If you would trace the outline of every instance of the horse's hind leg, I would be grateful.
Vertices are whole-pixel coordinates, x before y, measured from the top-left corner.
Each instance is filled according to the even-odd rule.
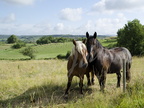
[[[117,75],[117,87],[120,87],[121,75],[120,71],[116,73]]]
[[[69,94],[68,93],[69,89],[70,88],[73,76],[69,76],[71,77],[68,77],[67,90],[66,88],[65,95]]]
[[[126,78],[127,82],[130,82],[131,77],[130,68],[130,66],[131,68],[130,63],[126,63]]]

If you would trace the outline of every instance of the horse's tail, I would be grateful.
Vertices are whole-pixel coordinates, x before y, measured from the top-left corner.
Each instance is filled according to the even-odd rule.
[[[130,82],[131,78],[131,74],[130,70],[131,66],[131,62],[127,62],[129,63],[126,63],[126,78],[127,82]]]
[[[126,54],[125,52],[126,58],[126,78],[127,82],[130,82],[131,78],[131,74],[130,70],[132,62],[132,58],[131,54],[129,50],[125,48]]]

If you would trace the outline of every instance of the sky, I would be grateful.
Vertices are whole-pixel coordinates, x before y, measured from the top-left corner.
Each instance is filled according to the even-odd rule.
[[[133,21],[131,20],[137,19],[141,22],[140,23],[144,25],[144,0],[0,0],[0,34],[11,35],[11,34],[20,35],[46,35],[65,34],[80,35],[84,35],[88,31],[91,36],[96,31],[98,35],[116,35],[118,30],[119,29],[123,27],[129,21]]]

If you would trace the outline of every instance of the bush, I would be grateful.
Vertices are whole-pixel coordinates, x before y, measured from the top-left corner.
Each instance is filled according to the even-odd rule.
[[[71,52],[72,51],[68,51],[66,55],[66,59],[70,56]]]
[[[56,58],[61,59],[65,59],[66,58],[65,55],[60,54],[56,56],[58,57]]]
[[[18,42],[12,46],[12,48],[17,49],[21,48],[26,46],[26,43],[22,41],[20,41]]]
[[[62,55],[62,54],[57,55],[57,58],[60,59],[68,59],[69,55],[70,57],[71,52],[69,50],[66,55]]]
[[[21,51],[21,52],[24,56],[28,56],[32,59],[36,58],[35,57],[34,53],[35,53],[34,49],[32,47],[28,47]]]

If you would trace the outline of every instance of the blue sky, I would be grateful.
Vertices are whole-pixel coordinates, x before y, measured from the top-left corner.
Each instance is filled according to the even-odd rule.
[[[5,34],[12,35],[10,34],[21,35],[42,35],[61,34],[65,34],[84,35],[87,31],[91,34],[92,34],[96,31],[98,34],[103,35],[107,35],[107,34],[111,35],[116,35],[117,31],[125,25],[128,21],[132,21],[134,19],[138,19],[144,26],[144,0],[0,0],[0,34]]]

